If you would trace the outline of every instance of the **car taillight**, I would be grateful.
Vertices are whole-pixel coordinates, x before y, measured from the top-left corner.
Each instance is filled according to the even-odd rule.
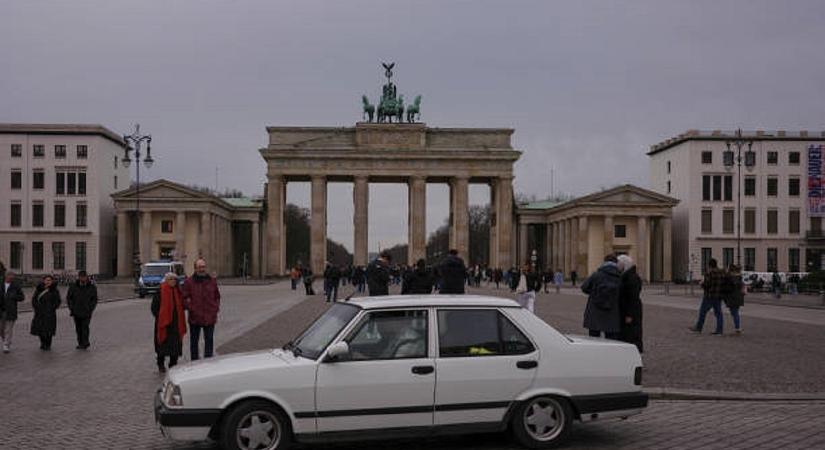
[[[642,367],[636,367],[634,373],[634,384],[640,386],[642,385]]]

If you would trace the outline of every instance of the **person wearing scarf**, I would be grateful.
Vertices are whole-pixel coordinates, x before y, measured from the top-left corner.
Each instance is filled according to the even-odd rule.
[[[187,330],[185,321],[184,306],[181,291],[177,284],[177,276],[171,272],[166,274],[159,290],[154,295],[151,306],[152,313],[155,318],[154,334],[155,350],[157,357],[157,364],[160,373],[166,373],[166,358],[169,357],[169,368],[176,365],[179,357],[182,353],[182,340]]]
[[[51,275],[45,275],[43,281],[36,288],[32,300],[34,315],[31,324],[30,333],[39,337],[41,343],[40,349],[44,351],[51,351],[52,339],[56,333],[57,315],[56,311],[61,303],[61,297],[53,278]]]

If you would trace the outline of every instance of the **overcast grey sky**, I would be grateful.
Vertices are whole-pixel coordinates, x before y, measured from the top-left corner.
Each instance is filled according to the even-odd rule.
[[[625,182],[648,185],[647,146],[691,128],[825,129],[825,1],[496,1],[295,1],[49,1],[3,0],[0,4],[0,122],[98,122],[122,134],[136,122],[152,135],[157,164],[147,176],[213,186],[217,166],[219,187],[239,188],[248,194],[261,194],[266,168],[257,150],[266,144],[266,125],[313,125],[352,126],[360,117],[360,94],[378,97],[382,80],[381,60],[396,61],[396,83],[407,98],[422,93],[422,118],[429,126],[515,127],[514,145],[525,153],[516,166],[515,190],[540,196],[548,195],[550,167],[555,166],[557,192],[580,194]],[[406,241],[406,187],[371,186],[370,248]],[[333,184],[330,192],[329,235],[352,248],[351,187]],[[428,187],[428,232],[447,216],[446,186]],[[290,186],[288,199],[308,204],[307,188]],[[472,188],[471,202],[486,202],[485,188]]]

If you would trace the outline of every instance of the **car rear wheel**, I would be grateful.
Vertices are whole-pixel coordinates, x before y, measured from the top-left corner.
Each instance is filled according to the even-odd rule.
[[[573,417],[573,413],[568,401],[562,398],[551,396],[541,396],[529,400],[523,403],[514,414],[511,425],[511,429],[515,437],[523,446],[533,449],[543,449],[555,447],[565,440],[570,431]]]
[[[223,449],[232,450],[283,450],[289,447],[291,440],[290,424],[280,410],[271,404],[263,401],[248,401],[237,406],[226,416],[222,426],[220,442]]]

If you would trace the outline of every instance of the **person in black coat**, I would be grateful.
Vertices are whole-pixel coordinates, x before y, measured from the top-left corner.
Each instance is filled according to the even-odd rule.
[[[580,289],[589,296],[584,315],[583,326],[589,330],[589,336],[598,337],[603,333],[607,339],[620,339],[620,322],[619,298],[621,286],[621,273],[617,266],[617,259],[615,255],[610,254],[605,257],[603,264],[591,275],[585,280]]]
[[[434,286],[434,277],[426,267],[426,263],[424,259],[419,259],[414,270],[410,270],[405,278],[403,294],[431,294]]]
[[[441,294],[465,294],[465,289],[464,285],[467,272],[463,259],[458,256],[457,250],[451,249],[449,253],[440,266],[440,274],[442,278],[442,283],[440,291]]]
[[[636,266],[632,258],[626,255],[620,255],[618,258],[618,268],[622,272],[619,302],[620,316],[620,340],[636,345],[641,354],[643,351],[642,328],[643,309],[640,294],[642,287],[642,279],[638,276]]]
[[[32,298],[32,302],[34,314],[31,324],[30,333],[39,337],[41,343],[40,350],[47,351],[51,350],[52,339],[56,332],[57,314],[56,312],[61,302],[61,297],[53,278],[51,275],[45,275],[41,283],[38,284]]]
[[[387,252],[382,252],[377,259],[373,260],[368,266],[366,271],[367,285],[370,296],[384,296],[389,295],[390,272],[389,267],[391,260],[391,255]]]
[[[95,285],[90,282],[86,271],[80,271],[78,274],[78,280],[70,286],[66,296],[67,302],[71,315],[74,319],[78,344],[76,348],[84,350],[89,348],[89,328],[92,314],[98,302],[97,290]]]
[[[17,304],[23,301],[25,297],[20,285],[15,280],[14,272],[5,272],[3,276],[3,282],[0,286],[0,341],[2,341],[3,353],[10,353],[13,337],[14,325],[18,317]]]

